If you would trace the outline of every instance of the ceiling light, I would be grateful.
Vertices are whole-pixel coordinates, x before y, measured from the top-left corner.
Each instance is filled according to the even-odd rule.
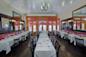
[[[49,5],[45,2],[43,2],[41,6],[41,10],[46,11],[48,10]]]
[[[68,22],[72,22],[74,20],[68,20]]]
[[[41,9],[43,9],[43,6],[41,6]]]
[[[67,23],[63,21],[62,24],[65,23]]]
[[[72,2],[74,1],[70,0],[70,4],[74,3]]]
[[[82,19],[85,20],[86,20],[86,18]]]
[[[12,20],[12,22],[16,22],[16,20]]]
[[[23,24],[23,22],[19,22],[22,24]]]
[[[62,3],[62,6],[66,5],[65,4],[64,0]]]
[[[50,4],[48,2],[48,7],[50,7]]]

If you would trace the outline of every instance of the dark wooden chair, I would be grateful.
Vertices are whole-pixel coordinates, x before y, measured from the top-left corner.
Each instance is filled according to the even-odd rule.
[[[55,46],[57,57],[58,57],[59,52],[60,48],[60,43],[59,45],[58,41],[56,41]]]

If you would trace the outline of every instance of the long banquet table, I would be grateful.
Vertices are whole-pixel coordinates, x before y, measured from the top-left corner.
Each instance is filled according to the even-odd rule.
[[[20,42],[22,38],[22,36],[25,36],[25,39],[28,34],[28,31],[24,31],[20,33],[18,33],[18,34],[6,37],[4,39],[0,40],[0,52],[5,51],[6,51],[6,55],[7,54],[11,51],[11,46],[14,45],[15,42],[14,41],[15,39],[19,39]]]
[[[68,41],[69,39],[71,44],[72,42],[75,46],[78,45],[85,46],[86,48],[86,32],[81,32],[75,31],[68,30],[64,31],[59,31],[62,38],[63,36],[68,38]],[[64,35],[67,34],[69,36]]]
[[[40,35],[35,49],[34,56],[35,57],[56,57],[56,51],[53,45],[46,32],[42,32],[44,33],[40,33]]]

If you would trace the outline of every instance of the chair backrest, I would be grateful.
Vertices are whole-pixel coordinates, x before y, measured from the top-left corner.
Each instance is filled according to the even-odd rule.
[[[56,51],[59,52],[60,46],[61,45],[57,42],[59,41],[56,41],[55,46]]]

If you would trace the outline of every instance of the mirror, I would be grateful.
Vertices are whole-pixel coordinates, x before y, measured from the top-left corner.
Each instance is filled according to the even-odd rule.
[[[74,16],[72,17],[77,16],[86,16],[86,5],[85,5],[81,7],[75,10],[74,10],[72,15]]]
[[[13,28],[10,22],[12,21],[10,21],[12,18],[13,17],[0,13],[0,34],[5,33],[12,32],[13,30]]]
[[[14,25],[15,23],[14,27],[15,31],[18,31],[23,30],[24,26],[24,21],[22,19],[22,15],[14,11],[12,13],[14,21],[15,19]]]
[[[86,31],[86,5],[83,6],[73,11],[72,13],[73,17],[72,15],[74,21],[74,25],[75,29],[74,30],[82,31]]]

